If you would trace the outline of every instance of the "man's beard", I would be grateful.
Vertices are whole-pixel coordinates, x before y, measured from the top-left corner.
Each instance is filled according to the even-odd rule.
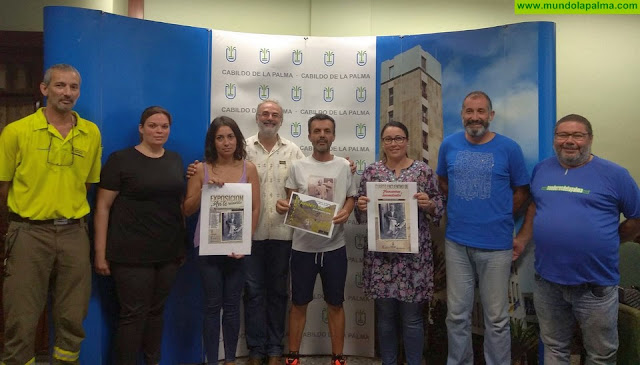
[[[277,135],[279,130],[279,126],[278,125],[271,127],[266,127],[262,125],[259,128],[259,130],[260,134],[266,137],[273,137]]]
[[[589,159],[591,155],[591,145],[586,145],[588,146],[578,147],[579,154],[567,157],[562,156],[562,146],[560,149],[556,148],[556,154],[559,161],[565,165],[569,166],[574,167],[580,166],[586,163]]]
[[[466,133],[472,137],[481,137],[485,135],[488,131],[488,123],[480,120],[479,124],[481,124],[481,128],[475,128],[470,124],[478,125],[477,121],[470,121],[466,123],[465,128]]]

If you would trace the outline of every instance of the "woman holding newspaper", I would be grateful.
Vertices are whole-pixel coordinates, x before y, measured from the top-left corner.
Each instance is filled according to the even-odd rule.
[[[398,349],[396,324],[398,316],[401,318],[403,339],[407,363],[411,365],[421,365],[424,339],[423,314],[423,304],[431,299],[433,294],[433,263],[428,218],[438,225],[444,210],[443,195],[439,192],[435,175],[432,169],[424,162],[410,159],[407,155],[408,141],[408,130],[405,125],[399,122],[392,121],[383,126],[381,133],[383,156],[382,160],[369,165],[363,173],[357,196],[356,213],[357,220],[362,223],[367,221],[367,203],[371,200],[367,197],[366,182],[416,182],[418,192],[412,197],[417,200],[418,210],[418,230],[419,250],[417,254],[406,253],[370,252],[365,245],[363,268],[364,291],[367,296],[374,299],[377,320],[377,334],[383,365],[397,364]]]
[[[240,321],[239,307],[245,279],[243,256],[233,253],[228,256],[199,256],[199,264],[205,295],[204,340],[208,364],[218,364],[220,318],[221,309],[225,356],[225,364],[233,364],[239,335]],[[250,183],[252,192],[252,217],[251,228],[254,233],[259,218],[260,202],[259,179],[255,165],[246,160],[245,139],[235,121],[227,116],[221,116],[214,119],[210,125],[205,140],[205,162],[197,165],[195,175],[189,179],[184,206],[184,215],[191,215],[200,209],[202,186],[206,184],[213,184],[221,186],[225,183]],[[227,234],[237,234],[233,230],[238,229],[238,224],[232,215]],[[200,243],[199,227],[201,223],[199,219],[193,244],[198,247]]]

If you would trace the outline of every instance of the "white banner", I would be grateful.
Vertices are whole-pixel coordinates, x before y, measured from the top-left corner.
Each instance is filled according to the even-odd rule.
[[[308,156],[313,150],[308,140],[307,120],[317,112],[332,116],[336,122],[336,137],[331,151],[338,156],[348,157],[355,162],[358,173],[362,173],[366,165],[375,161],[376,89],[376,37],[311,37],[251,34],[212,30],[211,119],[221,115],[229,116],[237,122],[246,138],[256,133],[255,115],[257,104],[268,99],[277,100],[283,107],[284,120],[279,135],[294,141]],[[344,353],[349,355],[374,356],[374,303],[365,298],[362,289],[362,246],[365,228],[355,226],[355,220],[351,219],[346,229],[347,247],[349,264],[344,303],[346,321]],[[318,279],[313,302],[309,304],[306,325],[300,350],[301,354],[330,354],[331,350],[325,304]],[[239,351],[245,348],[244,344],[239,344]]]
[[[211,119],[221,115],[229,116],[238,122],[246,138],[256,133],[255,114],[257,105],[263,100],[274,99],[280,102],[284,109],[284,119],[280,134],[298,144],[305,153],[309,154],[312,148],[307,138],[307,121],[315,113],[325,113],[336,119],[336,139],[332,147],[333,152],[342,157],[349,157],[356,162],[358,170],[362,172],[365,165],[375,160],[375,98],[376,82],[375,37],[310,37],[250,34],[213,30],[212,35],[212,49],[217,50],[212,55]]]

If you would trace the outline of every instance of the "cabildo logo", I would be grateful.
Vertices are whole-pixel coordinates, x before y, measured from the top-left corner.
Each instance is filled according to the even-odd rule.
[[[325,65],[330,67],[334,65],[335,60],[335,56],[333,51],[325,51],[324,56],[324,63]]]
[[[357,65],[361,66],[365,66],[367,63],[367,52],[363,50],[359,51],[358,50],[356,57],[356,61]]]
[[[334,88],[332,87],[326,87],[324,88],[323,97],[325,102],[332,102],[334,98]]]
[[[368,236],[361,234],[355,234],[354,237],[354,245],[357,249],[361,250],[365,247],[366,241],[366,237]]]
[[[235,62],[236,60],[237,53],[236,48],[235,46],[227,46],[226,49],[226,58],[228,62]]]
[[[366,137],[367,129],[366,125],[363,123],[357,123],[355,127],[356,131],[355,131],[357,139],[362,139]]]
[[[301,124],[298,122],[294,122],[293,124],[292,122],[290,128],[291,132],[291,136],[297,138],[301,135]]]
[[[292,100],[297,102],[301,100],[302,98],[302,88],[299,86],[293,86],[291,90],[291,96]]]
[[[358,272],[360,273],[356,273],[354,278],[355,280],[355,284],[357,288],[362,288],[363,286],[363,282],[362,273]]]
[[[234,99],[236,96],[236,90],[237,92],[236,85],[233,83],[227,83],[225,86],[225,96],[229,99]]]
[[[328,324],[328,315],[327,308],[323,308],[322,315],[322,321],[326,324]]]
[[[362,175],[366,167],[366,163],[365,160],[360,159],[355,161],[356,168],[356,172],[358,175]]]
[[[303,53],[301,50],[297,50],[297,49],[292,51],[292,63],[295,65],[301,65],[303,60]]]
[[[270,50],[267,48],[261,48],[259,54],[259,61],[264,64],[266,64],[270,62]]]
[[[258,88],[258,95],[261,100],[265,100],[269,98],[270,90],[268,85],[260,85]]]
[[[366,313],[365,311],[360,309],[361,310],[357,310],[355,314],[355,321],[358,326],[364,326],[366,323]]]
[[[359,102],[362,102],[366,101],[366,87],[364,87],[360,86],[362,87],[357,87],[355,91],[356,96],[356,100]]]

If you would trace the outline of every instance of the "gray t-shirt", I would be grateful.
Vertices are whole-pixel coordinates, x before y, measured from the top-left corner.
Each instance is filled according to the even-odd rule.
[[[342,208],[347,197],[354,197],[356,193],[356,185],[347,160],[334,155],[332,161],[322,162],[318,161],[311,156],[292,162],[290,173],[285,184],[287,188],[296,190],[301,193],[337,203],[338,205],[336,213]],[[345,245],[344,224],[334,225],[332,237],[327,238],[299,230],[294,230],[292,248],[298,251],[307,252],[326,252],[334,250]]]

